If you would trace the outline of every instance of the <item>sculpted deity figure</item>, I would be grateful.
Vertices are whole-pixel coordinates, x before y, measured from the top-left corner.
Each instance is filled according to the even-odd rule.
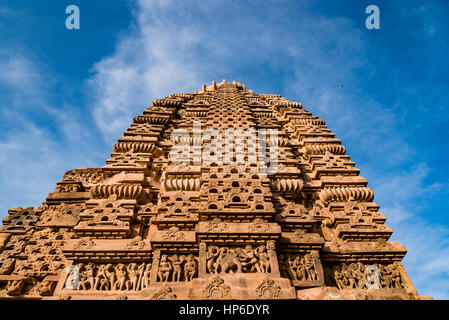
[[[193,255],[189,255],[187,258],[187,260],[184,266],[184,272],[185,280],[188,281],[192,281],[196,273],[197,268],[196,267],[196,263],[194,258]]]
[[[254,270],[257,270],[257,272],[261,272],[259,264],[259,262],[254,251],[253,250],[251,245],[247,245],[240,255],[240,260],[243,267],[251,272],[254,272]]]
[[[298,255],[293,259],[292,266],[292,273],[295,280],[301,280],[299,281],[306,280],[306,270],[303,259],[302,258],[300,255]]]
[[[167,282],[171,273],[172,269],[171,263],[166,260],[168,259],[167,255],[162,255],[159,267],[158,273],[158,277],[159,281],[163,282]]]
[[[108,290],[113,290],[113,286],[114,286],[116,276],[112,264],[108,264],[104,269],[104,273],[106,282],[105,287]]]
[[[126,290],[130,290],[135,291],[137,290],[138,282],[138,268],[136,263],[131,263],[127,268],[129,278],[130,279],[126,281]]]
[[[384,288],[390,288],[391,284],[389,272],[390,272],[386,265],[380,265],[381,283],[381,287]]]
[[[123,264],[118,264],[115,269],[116,271],[116,275],[117,279],[114,286],[114,290],[118,290],[122,291],[125,290],[126,286],[127,275],[125,265]]]
[[[304,267],[307,279],[307,280],[312,281],[317,281],[318,279],[318,275],[315,269],[315,264],[313,258],[310,254],[306,255],[305,254],[305,258]]]
[[[258,247],[256,251],[257,251],[257,256],[259,257],[259,261],[258,263],[260,272],[267,273],[270,271],[270,265],[269,256],[267,252],[266,246],[262,245],[263,246]]]
[[[402,284],[400,272],[398,266],[398,262],[394,262],[394,263],[390,265],[391,274],[392,280],[392,287],[395,288],[402,288]]]
[[[142,287],[142,282],[145,270],[145,262],[138,267],[138,279],[137,286],[136,290],[141,290],[143,286]]]
[[[151,274],[152,264],[150,263],[149,262],[146,266],[144,271],[143,274],[141,285],[142,289],[148,288],[150,283],[150,278]]]
[[[217,246],[209,246],[207,249],[206,258],[207,264],[206,262],[208,272],[211,274],[218,273],[217,271],[217,267],[218,267],[215,261],[220,252]]]
[[[342,264],[340,268],[336,267],[334,270],[334,278],[337,286],[340,290],[345,288],[346,287],[346,283],[344,274],[343,272],[345,264]]]
[[[173,282],[178,282],[181,280],[182,270],[182,265],[184,261],[185,256],[178,257],[178,255],[176,254],[172,256],[170,260],[172,261],[173,268],[172,279]]]
[[[93,264],[89,263],[85,268],[83,264],[79,264],[78,267],[81,271],[80,276],[80,289],[83,290],[92,290],[94,289],[95,281],[95,269]]]
[[[364,265],[360,262],[356,263],[358,264],[353,264],[353,274],[355,278],[356,284],[356,288],[363,289],[365,286],[366,278],[365,280],[364,271]]]
[[[357,284],[356,278],[353,272],[353,264],[352,264],[348,266],[347,265],[343,265],[342,272],[345,279],[345,284],[347,288],[356,288]]]

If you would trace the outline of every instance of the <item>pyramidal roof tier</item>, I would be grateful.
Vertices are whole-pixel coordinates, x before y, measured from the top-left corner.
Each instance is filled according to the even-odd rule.
[[[405,247],[396,242],[388,242],[392,232],[374,200],[374,194],[341,143],[321,119],[302,108],[302,104],[274,94],[256,94],[238,82],[215,82],[191,94],[176,94],[154,101],[151,106],[136,117],[130,127],[116,143],[110,157],[102,168],[69,170],[39,208],[11,208],[0,229],[0,299],[171,299],[192,300],[215,299],[421,299],[401,263],[406,253]]]

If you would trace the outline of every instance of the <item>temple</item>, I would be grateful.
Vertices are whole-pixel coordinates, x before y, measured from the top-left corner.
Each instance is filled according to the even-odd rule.
[[[302,108],[302,104],[274,94],[256,94],[240,83],[223,81],[189,94],[175,94],[155,101],[143,114],[136,117],[130,127],[118,141],[104,167],[92,169],[78,169],[67,171],[39,208],[11,208],[0,229],[0,299],[39,299],[178,300],[235,299],[239,300],[374,299],[421,299],[401,263],[407,251],[400,243],[388,241],[392,233],[374,200],[374,195],[341,143],[319,118]]]

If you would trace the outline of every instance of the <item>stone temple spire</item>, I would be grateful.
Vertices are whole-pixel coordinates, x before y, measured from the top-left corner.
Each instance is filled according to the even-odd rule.
[[[374,200],[374,195],[342,144],[326,126],[324,121],[304,109],[301,104],[274,94],[256,94],[237,81],[229,82],[207,84],[193,94],[181,93],[153,101],[152,105],[135,118],[130,127],[116,143],[110,157],[102,168],[69,170],[57,184],[56,188],[39,208],[11,208],[0,229],[0,299],[174,299],[191,300],[214,299],[420,299],[401,262],[406,253],[405,247],[396,242],[388,242],[392,232]]]

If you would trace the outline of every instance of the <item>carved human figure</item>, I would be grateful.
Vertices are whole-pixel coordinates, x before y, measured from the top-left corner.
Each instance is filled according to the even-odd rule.
[[[143,286],[142,285],[142,280],[144,275],[145,269],[145,263],[144,263],[140,265],[139,264],[138,271],[138,278],[137,289],[135,290],[141,290]]]
[[[388,266],[382,265],[380,265],[381,283],[381,287],[384,288],[390,288],[391,286],[391,281],[389,273],[390,272],[387,267]]]
[[[117,280],[116,281],[114,286],[114,290],[118,290],[122,291],[125,290],[126,286],[127,274],[126,270],[125,265],[120,263],[115,267]]]
[[[259,264],[259,262],[253,249],[251,245],[247,245],[240,255],[240,260],[243,267],[253,273],[256,269],[258,271],[256,272],[261,272]]]
[[[142,289],[148,288],[150,283],[151,273],[152,264],[150,263],[148,263],[145,268],[142,279],[141,284]]]
[[[178,282],[181,280],[182,270],[182,265],[184,261],[184,256],[179,257],[177,254],[175,254],[171,257],[170,261],[171,260],[173,266],[172,279],[173,282]]]
[[[292,266],[294,279],[296,280],[300,280],[301,281],[306,280],[306,270],[303,259],[302,258],[300,255],[297,255],[293,260]]]
[[[80,272],[80,276],[79,289],[82,290],[89,290],[89,289],[93,290],[95,282],[94,275],[93,265],[91,263],[86,266],[86,268],[83,264],[79,264],[78,267]]]
[[[355,276],[353,272],[354,267],[353,269],[354,264],[347,266],[345,264],[342,270],[345,280],[346,283],[345,283],[348,288],[356,288],[357,284]]]
[[[114,285],[116,281],[116,276],[115,271],[112,265],[113,264],[107,264],[104,270],[105,278],[106,282],[104,287],[108,290],[114,290]]]
[[[337,288],[341,290],[345,288],[346,286],[345,278],[343,272],[343,264],[340,268],[336,267],[334,270],[334,277],[337,287]]]
[[[217,246],[209,246],[207,249],[206,258],[207,264],[206,262],[208,272],[211,274],[218,273],[217,270],[218,265],[214,262],[217,262],[215,261],[220,252]]]
[[[356,283],[356,288],[361,289],[363,289],[365,286],[366,279],[364,275],[364,265],[360,262],[356,263],[358,264],[353,264],[353,273]]]
[[[196,262],[192,254],[187,257],[187,260],[184,266],[184,276],[186,281],[192,281],[194,277],[196,274],[197,269],[196,264]]]
[[[128,265],[127,270],[128,272],[129,280],[126,281],[126,290],[130,290],[135,291],[137,290],[138,280],[138,268],[136,263],[132,263]]]
[[[267,273],[270,271],[270,267],[269,255],[268,255],[266,246],[262,245],[263,246],[258,247],[256,251],[257,251],[257,255],[259,259],[258,263],[260,271],[260,272]]]
[[[297,272],[295,264],[295,259],[292,259],[292,256],[290,255],[289,254],[286,263],[287,261],[287,267],[289,278],[293,280],[298,280]]]
[[[304,263],[304,267],[306,274],[307,280],[312,281],[317,281],[318,279],[318,275],[315,269],[315,262],[313,258],[314,257],[309,254],[306,254],[304,258],[305,262]]]
[[[172,269],[172,267],[169,261],[166,260],[168,259],[167,255],[162,255],[161,260],[159,266],[158,274],[158,278],[160,282],[167,282],[169,279]]]
[[[399,263],[398,262],[394,262],[390,267],[392,279],[392,282],[393,288],[402,288],[402,282],[400,272],[398,266]]]

